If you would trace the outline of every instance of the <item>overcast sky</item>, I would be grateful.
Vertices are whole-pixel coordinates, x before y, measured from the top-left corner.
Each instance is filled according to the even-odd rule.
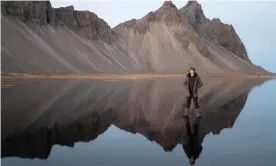
[[[276,1],[244,1],[209,1],[197,0],[202,6],[204,13],[208,18],[220,18],[225,23],[232,24],[245,45],[249,55],[249,57],[254,63],[263,67],[271,71],[276,72]],[[52,0],[51,3],[53,7],[63,7],[71,5],[75,6],[75,10],[88,10],[93,12],[103,19],[112,27],[113,27],[120,23],[133,18],[141,18],[149,12],[158,9],[163,4],[163,0],[98,0],[86,1],[82,0],[78,1],[68,0]],[[173,0],[174,4],[179,8],[185,6],[187,2],[186,0]]]

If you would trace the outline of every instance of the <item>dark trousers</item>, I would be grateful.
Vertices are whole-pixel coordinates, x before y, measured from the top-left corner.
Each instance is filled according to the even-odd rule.
[[[191,101],[193,98],[193,100],[195,107],[195,108],[199,108],[198,99],[198,97],[194,97],[193,95],[189,95],[191,96],[187,97],[186,102],[186,108],[190,109],[188,108],[190,108]]]

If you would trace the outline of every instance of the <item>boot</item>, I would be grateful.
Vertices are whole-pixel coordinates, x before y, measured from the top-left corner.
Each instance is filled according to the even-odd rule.
[[[186,118],[187,118],[189,113],[189,109],[187,108],[185,108],[183,117]]]
[[[198,118],[202,117],[201,116],[199,112],[199,108],[197,108],[195,109],[196,117]]]

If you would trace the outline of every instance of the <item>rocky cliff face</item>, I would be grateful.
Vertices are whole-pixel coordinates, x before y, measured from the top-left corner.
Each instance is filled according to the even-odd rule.
[[[52,23],[55,21],[55,17],[54,11],[49,1],[40,1],[42,2],[34,1],[22,1],[18,2],[14,1],[2,1],[1,4],[1,11],[3,15],[9,15],[17,17],[19,19],[24,22],[32,22],[38,24],[43,24]]]
[[[231,25],[226,24],[222,23],[220,19],[216,18],[211,20],[207,19],[204,14],[200,4],[196,1],[189,1],[186,6],[182,7],[184,8],[179,9],[180,13],[187,19],[189,24],[192,25],[197,32],[200,36],[225,48],[229,51],[242,58],[248,61],[250,61],[248,57],[247,52],[244,45],[239,37],[235,31],[233,26]]]
[[[104,20],[100,19],[97,15],[91,12],[87,11],[76,11],[73,6],[69,6],[60,8],[52,8],[50,1],[24,1],[18,2],[10,1],[5,1],[1,3],[2,13],[4,15],[8,15],[15,16],[25,23],[29,22],[44,25],[49,23],[55,25],[57,24],[66,26],[78,32],[82,35],[91,39],[95,39],[96,40],[101,39],[108,43],[110,43],[116,39],[115,35],[108,24]]]
[[[115,34],[114,33],[106,22],[98,17],[97,15],[91,12],[87,11],[75,11],[73,6],[69,6],[67,7],[54,9],[56,14],[56,21],[65,25],[72,28],[73,29],[80,32],[83,36],[89,37],[96,40],[101,39],[108,43],[109,43],[113,42],[116,38]]]
[[[191,66],[196,67],[199,72],[204,73],[243,72],[249,73],[264,72],[266,71],[258,67],[251,63],[247,55],[244,45],[231,25],[224,24],[218,19],[209,20],[204,15],[201,6],[196,2],[191,1],[184,7],[179,9],[170,1],[165,1],[161,7],[155,11],[150,12],[140,19],[133,19],[120,24],[112,30],[106,22],[93,13],[88,11],[76,11],[73,6],[69,6],[60,8],[53,8],[49,1],[31,2],[33,1],[10,2],[1,2],[2,16],[1,22],[2,26],[2,41],[1,45],[2,63],[2,71],[7,72],[42,73],[146,73],[151,72],[162,73],[183,73]]]

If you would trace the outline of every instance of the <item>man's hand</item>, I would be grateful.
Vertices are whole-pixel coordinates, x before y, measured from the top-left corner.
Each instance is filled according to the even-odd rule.
[[[188,91],[188,79],[189,78],[185,77],[184,84],[185,89]]]
[[[198,88],[201,88],[203,85],[203,83],[200,77],[198,77]]]

